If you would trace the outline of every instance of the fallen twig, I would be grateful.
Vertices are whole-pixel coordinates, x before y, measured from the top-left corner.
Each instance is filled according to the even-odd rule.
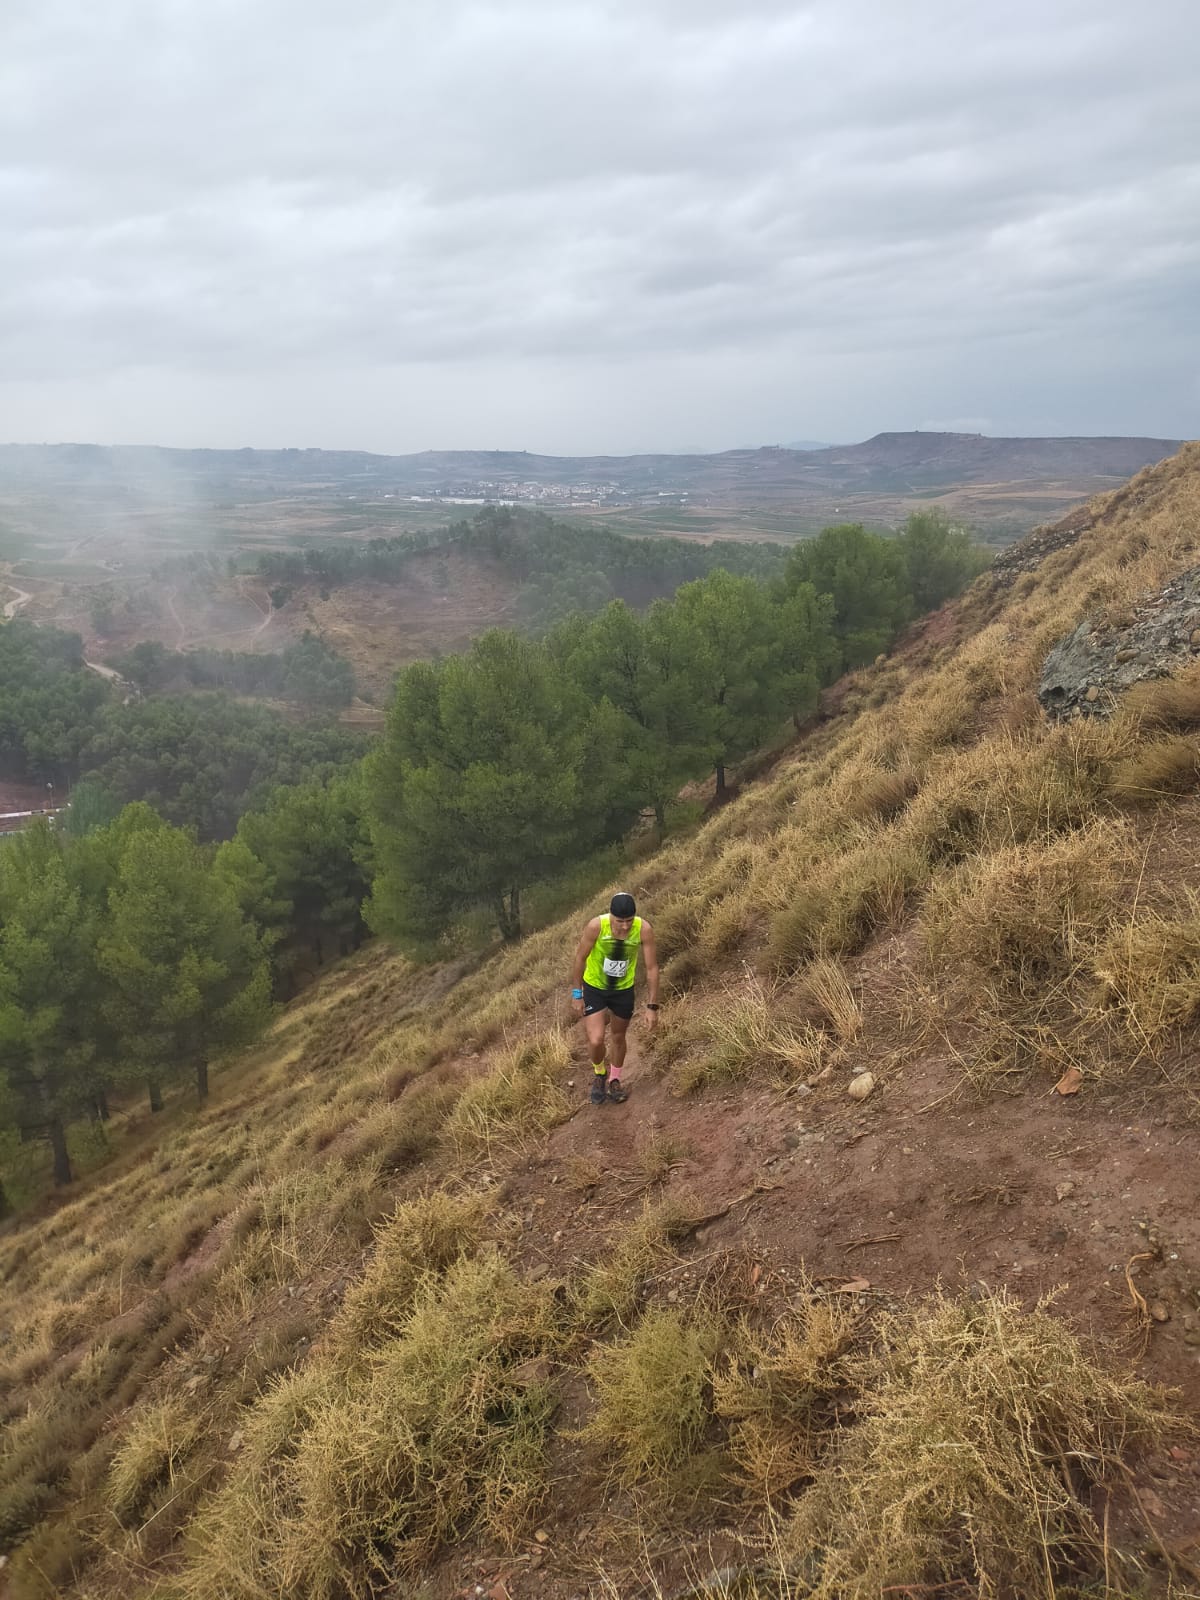
[[[881,1243],[898,1241],[903,1235],[898,1231],[883,1235],[853,1239],[842,1243],[842,1248],[847,1251],[857,1248]]]

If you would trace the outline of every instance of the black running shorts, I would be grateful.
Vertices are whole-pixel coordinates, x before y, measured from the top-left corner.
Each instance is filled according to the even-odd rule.
[[[585,982],[582,986],[583,991],[585,1016],[597,1014],[607,1009],[613,1016],[621,1018],[627,1021],[632,1019],[635,1005],[634,986],[610,990],[593,987]]]

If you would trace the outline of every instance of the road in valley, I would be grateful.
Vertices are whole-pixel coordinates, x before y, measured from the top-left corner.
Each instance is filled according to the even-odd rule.
[[[3,614],[6,620],[12,620],[19,612],[33,597],[30,593],[22,590],[9,581],[5,586],[15,593],[16,598],[6,603],[3,610]]]

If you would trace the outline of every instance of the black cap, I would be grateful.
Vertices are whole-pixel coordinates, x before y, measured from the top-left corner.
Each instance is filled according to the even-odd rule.
[[[634,898],[631,894],[622,892],[613,895],[610,905],[610,914],[620,918],[631,917],[635,915],[636,905]]]

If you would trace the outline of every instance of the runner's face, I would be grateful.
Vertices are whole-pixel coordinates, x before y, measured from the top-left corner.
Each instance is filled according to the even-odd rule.
[[[631,931],[634,919],[633,917],[622,917],[612,916],[610,924],[612,935],[617,938],[622,939],[626,938]]]

